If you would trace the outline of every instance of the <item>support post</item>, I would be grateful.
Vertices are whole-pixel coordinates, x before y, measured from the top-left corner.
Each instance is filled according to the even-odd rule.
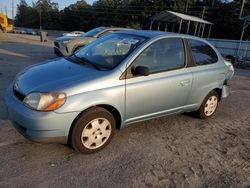
[[[210,38],[211,33],[212,25],[210,25],[209,28],[208,38]]]
[[[200,37],[201,27],[202,27],[202,23],[200,23],[199,26],[197,36]]]
[[[195,24],[195,27],[194,36],[196,36],[197,29],[198,23],[197,21]]]
[[[237,54],[237,58],[239,56],[239,52],[241,47],[241,45],[243,38],[246,26],[246,20],[245,18],[244,23],[241,35],[240,39],[240,43],[238,47]]]
[[[190,21],[189,19],[188,24],[186,34],[190,33],[189,32],[190,25]]]
[[[181,32],[182,24],[183,20],[181,18],[179,25],[179,34]]]
[[[246,26],[246,20],[244,20],[244,22],[243,29],[241,34],[240,41],[242,41],[244,34]]]
[[[165,30],[166,33],[168,28],[168,23],[166,23]]]
[[[152,28],[153,20],[151,20],[150,26],[150,30],[152,30]]]
[[[203,37],[205,28],[205,24],[203,24],[202,32],[201,37],[202,39]]]
[[[206,8],[204,5],[203,8],[201,19],[203,19],[205,14]],[[200,36],[200,35],[202,24],[200,23],[198,31],[198,36]]]
[[[242,4],[239,17],[240,19],[242,16],[245,2],[245,0],[242,0]]]
[[[160,22],[158,22],[158,32],[160,28]]]

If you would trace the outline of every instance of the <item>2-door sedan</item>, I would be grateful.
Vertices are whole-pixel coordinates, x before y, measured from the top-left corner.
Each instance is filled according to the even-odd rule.
[[[210,118],[215,112],[221,99],[229,96],[228,80],[232,78],[234,71],[232,65],[224,60],[217,50],[206,41],[192,36],[161,32],[131,30],[111,34],[95,41],[71,56],[36,65],[29,68],[18,74],[16,78],[7,90],[5,98],[10,118],[18,131],[27,138],[38,142],[61,143],[68,143],[75,149],[84,153],[92,153],[100,150],[108,144],[113,136],[115,129],[119,129],[129,124],[157,117],[186,112],[195,112],[199,118]]]

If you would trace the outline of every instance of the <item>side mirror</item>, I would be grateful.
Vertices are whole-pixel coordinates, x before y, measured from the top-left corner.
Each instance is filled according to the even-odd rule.
[[[136,68],[132,70],[133,75],[138,76],[148,76],[149,75],[149,71],[148,67],[141,66],[137,66]]]

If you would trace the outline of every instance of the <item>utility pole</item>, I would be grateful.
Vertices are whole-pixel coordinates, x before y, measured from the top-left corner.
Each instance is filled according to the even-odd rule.
[[[42,30],[42,6],[41,1],[38,1],[36,7],[39,14],[39,23],[40,33]]]
[[[203,9],[201,18],[203,19],[205,14],[206,8],[207,7],[203,6]]]
[[[8,16],[7,5],[6,7],[5,5],[5,13],[8,18]]]
[[[40,22],[40,32],[42,29],[42,11],[41,6],[39,10],[39,14],[40,20],[39,18]]]
[[[14,23],[14,0],[12,0],[12,19]]]
[[[12,22],[13,26],[15,26],[14,22],[15,18],[15,15],[14,10],[15,12],[14,7],[14,2],[15,4],[14,0],[12,0]]]
[[[203,6],[203,11],[202,12],[201,19],[203,19],[205,14],[206,8],[207,7]],[[198,35],[199,37],[201,29],[202,25],[203,24],[199,24]]]
[[[245,0],[242,0],[242,4],[239,17],[240,19],[242,16],[245,2]]]
[[[188,8],[189,0],[186,0],[185,12],[187,13]]]

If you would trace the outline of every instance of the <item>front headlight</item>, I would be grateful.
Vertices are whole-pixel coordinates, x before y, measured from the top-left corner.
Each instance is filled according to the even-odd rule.
[[[66,94],[62,93],[31,93],[27,95],[23,101],[27,106],[33,109],[40,111],[44,111],[46,112],[55,110],[61,107],[65,102],[67,97],[66,98]]]
[[[64,44],[66,44],[70,42],[70,40],[66,40],[61,42]]]

